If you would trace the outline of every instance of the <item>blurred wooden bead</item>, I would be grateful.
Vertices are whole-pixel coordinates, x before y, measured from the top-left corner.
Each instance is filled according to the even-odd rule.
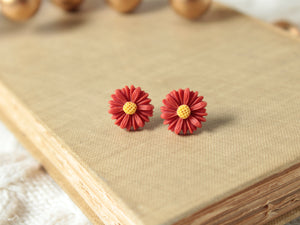
[[[278,21],[273,24],[285,30],[291,34],[291,35],[296,36],[300,36],[300,31],[298,27],[297,29],[297,26],[290,23],[286,21],[283,20],[279,21]]]
[[[53,3],[59,7],[66,11],[73,11],[79,8],[79,7],[82,2],[82,0],[52,0]]]
[[[127,13],[132,11],[140,4],[141,0],[107,0],[108,3],[116,10],[123,13]]]
[[[170,0],[170,3],[173,8],[177,13],[186,18],[191,19],[196,19],[203,15],[209,8],[211,3],[211,0]]]
[[[39,8],[40,4],[40,0],[1,0],[1,10],[3,15],[8,18],[15,21],[24,21],[30,18],[36,13]]]

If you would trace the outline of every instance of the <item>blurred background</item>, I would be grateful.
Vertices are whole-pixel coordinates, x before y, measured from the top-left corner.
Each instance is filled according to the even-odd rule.
[[[0,225],[15,224],[24,224],[32,225],[37,224],[52,225],[56,224],[73,225],[87,225],[91,224],[78,208],[72,202],[68,197],[49,176],[44,170],[39,163],[35,161],[0,121]],[[270,23],[283,20],[288,21],[300,27],[300,0],[221,0],[217,2],[223,3],[242,12]],[[36,15],[24,23],[15,23],[7,19],[3,16],[0,17],[0,36],[8,34],[13,35],[17,35],[19,29],[25,29],[42,17],[47,10],[60,10],[51,3],[43,1]],[[106,7],[103,0],[83,0],[82,6],[77,13],[67,14],[61,10],[60,15],[62,19],[63,16],[76,18],[84,13],[101,13],[101,10],[97,11],[93,9],[102,7]],[[300,223],[300,218],[288,223],[295,225]],[[143,10],[142,4],[136,11]],[[161,4],[169,5],[167,1]],[[80,30],[80,27],[75,28]]]
[[[256,0],[221,0],[217,2],[223,3],[236,9],[244,13],[263,20],[268,22],[272,22],[277,21],[283,19],[291,22],[300,26],[300,1],[296,0],[290,0],[286,1],[282,0],[266,0],[262,1]]]

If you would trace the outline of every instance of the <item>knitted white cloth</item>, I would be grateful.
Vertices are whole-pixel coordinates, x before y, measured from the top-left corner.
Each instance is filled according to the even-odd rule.
[[[20,145],[11,133],[0,122],[0,225],[86,225],[91,224],[88,220],[69,198],[57,185],[34,159]],[[300,0],[263,0],[221,0],[220,2],[226,3],[248,14],[270,21],[283,18],[287,19],[296,24],[300,25]],[[290,223],[290,225],[300,225],[300,218],[299,218]]]
[[[31,157],[29,153],[25,150],[22,147],[10,132],[0,122],[0,225],[74,225],[88,225],[92,224],[88,220],[77,207],[52,179],[45,171],[37,161]]]

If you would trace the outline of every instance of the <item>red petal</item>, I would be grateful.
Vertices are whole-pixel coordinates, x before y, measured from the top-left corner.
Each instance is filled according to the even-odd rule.
[[[162,101],[166,108],[167,109],[171,111],[172,110],[176,111],[178,107],[175,105],[171,105],[173,104],[166,99],[162,99],[164,100]]]
[[[192,91],[190,94],[190,99],[188,103],[189,106],[191,106],[193,102],[197,99],[198,93],[197,91],[195,92]]]
[[[180,100],[180,105],[183,104],[184,104],[184,92],[181,88],[180,90],[179,88],[178,93]]]
[[[177,123],[178,119],[175,119],[169,123],[168,131],[169,130],[175,131],[174,130],[174,129]]]
[[[125,114],[123,111],[119,113],[117,113],[112,115],[112,119],[117,119],[123,115],[124,114]]]
[[[112,107],[114,108],[110,108],[108,112],[111,114],[114,114],[119,113],[123,111],[122,107]]]
[[[112,96],[111,94],[112,99],[116,102],[122,105],[123,105],[127,102],[125,101],[124,101],[116,96],[114,93]]]
[[[113,100],[110,100],[109,103],[111,106],[121,106],[122,108],[123,104],[120,103]]]
[[[125,88],[123,88],[123,92],[126,97],[127,100],[130,100],[130,90],[128,86],[125,86]]]
[[[131,96],[131,101],[135,103],[139,96],[141,91],[141,88],[139,87],[137,87],[134,91],[132,95]]]
[[[153,111],[139,111],[138,114],[140,115],[144,115],[146,117],[152,117],[153,115]]]
[[[202,126],[201,124],[195,117],[191,116],[187,119],[193,124],[193,125],[199,128],[203,127]]]
[[[196,119],[203,122],[206,122],[206,118],[199,116],[195,116]]]
[[[145,99],[141,101],[140,100],[140,99],[136,102],[141,105],[146,105],[150,103],[151,101],[151,99]]]
[[[148,122],[149,122],[149,120],[148,116],[143,114],[140,112],[138,114],[141,118],[143,121]]]
[[[144,92],[143,90],[140,94],[139,98],[136,100],[136,103],[139,104],[143,101],[146,100],[149,95],[149,94]],[[150,99],[149,99],[150,101],[152,100]]]
[[[190,92],[189,88],[186,88],[184,92],[183,104],[186,104],[187,105],[189,101],[190,93]]]
[[[192,114],[193,115],[196,117],[208,116],[207,115],[207,113],[203,112],[203,113],[198,111],[201,111],[199,110],[195,110],[197,111],[193,111]]]
[[[206,113],[206,109],[204,107],[203,109],[197,110],[197,112],[202,113]]]
[[[183,121],[183,125],[182,128],[183,134],[186,134],[187,132],[187,128],[188,130],[186,121]]]
[[[131,116],[128,121],[126,128],[129,132],[130,131],[132,124],[132,122],[131,117],[133,116]]]
[[[187,126],[188,128],[190,133],[192,134],[195,129],[196,131],[196,127],[195,126],[191,124],[191,123],[188,119],[186,120]]]
[[[174,120],[177,121],[178,119],[178,117],[173,117],[175,118],[165,119],[163,123],[164,124],[171,124]]]
[[[138,114],[134,114],[133,116],[135,117],[136,122],[139,127],[143,127],[144,126],[144,122],[143,121]]]
[[[177,115],[176,113],[171,113],[165,112],[161,114],[161,118],[164,119],[170,119],[178,116]]]
[[[131,85],[130,90],[130,95],[131,97],[135,89],[134,85]]]
[[[123,120],[123,118],[124,118],[126,114],[125,113],[121,115],[115,122],[115,124],[120,125],[120,124]]]
[[[183,120],[182,118],[179,118],[176,124],[174,131],[176,134],[179,134],[182,128]]]
[[[122,121],[120,125],[121,128],[125,128],[126,127],[128,122],[130,118],[130,115],[126,114]]]
[[[197,110],[204,108],[207,104],[207,103],[203,101],[194,105],[190,108],[192,111]]]
[[[162,106],[160,107],[161,111],[161,112],[165,112],[176,113],[176,110],[174,108],[170,108],[166,106]]]
[[[173,90],[172,93],[171,91],[169,95],[174,99],[177,104],[177,105],[181,105],[181,101],[179,95],[177,91]]]
[[[124,103],[128,101],[126,98],[123,94],[121,90],[119,89],[118,88],[115,92],[116,96],[123,102],[124,102]]]
[[[154,107],[152,106],[154,105],[149,104],[147,105],[138,105],[138,110],[147,111],[152,111]]]
[[[177,110],[178,106],[179,106],[177,102],[175,100],[171,95],[167,95],[165,100],[174,108]]]
[[[199,98],[198,96],[190,106],[192,106],[199,103],[203,100],[203,96],[199,96]]]
[[[131,118],[132,125],[134,130],[137,130],[138,128],[138,126],[134,117],[133,115]]]

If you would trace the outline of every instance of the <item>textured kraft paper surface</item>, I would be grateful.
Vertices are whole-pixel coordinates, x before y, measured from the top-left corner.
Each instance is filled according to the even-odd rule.
[[[186,21],[175,15],[168,6],[158,2],[146,1],[137,14],[121,16],[101,4],[98,11],[91,8],[76,15],[66,15],[51,9],[42,11],[33,22],[24,27],[16,27],[0,36],[0,80],[23,102],[25,106],[65,143],[80,160],[83,166],[95,172],[97,176],[134,214],[143,224],[169,224],[189,215],[238,191],[300,161],[300,101],[300,73],[299,42],[276,30],[232,11],[216,7],[201,21],[192,22]],[[186,87],[199,92],[207,103],[207,121],[195,135],[178,136],[166,129],[160,116],[161,101],[171,90]],[[108,102],[114,90],[133,83],[149,93],[155,109],[153,118],[140,132],[127,132],[115,126],[108,113]]]

